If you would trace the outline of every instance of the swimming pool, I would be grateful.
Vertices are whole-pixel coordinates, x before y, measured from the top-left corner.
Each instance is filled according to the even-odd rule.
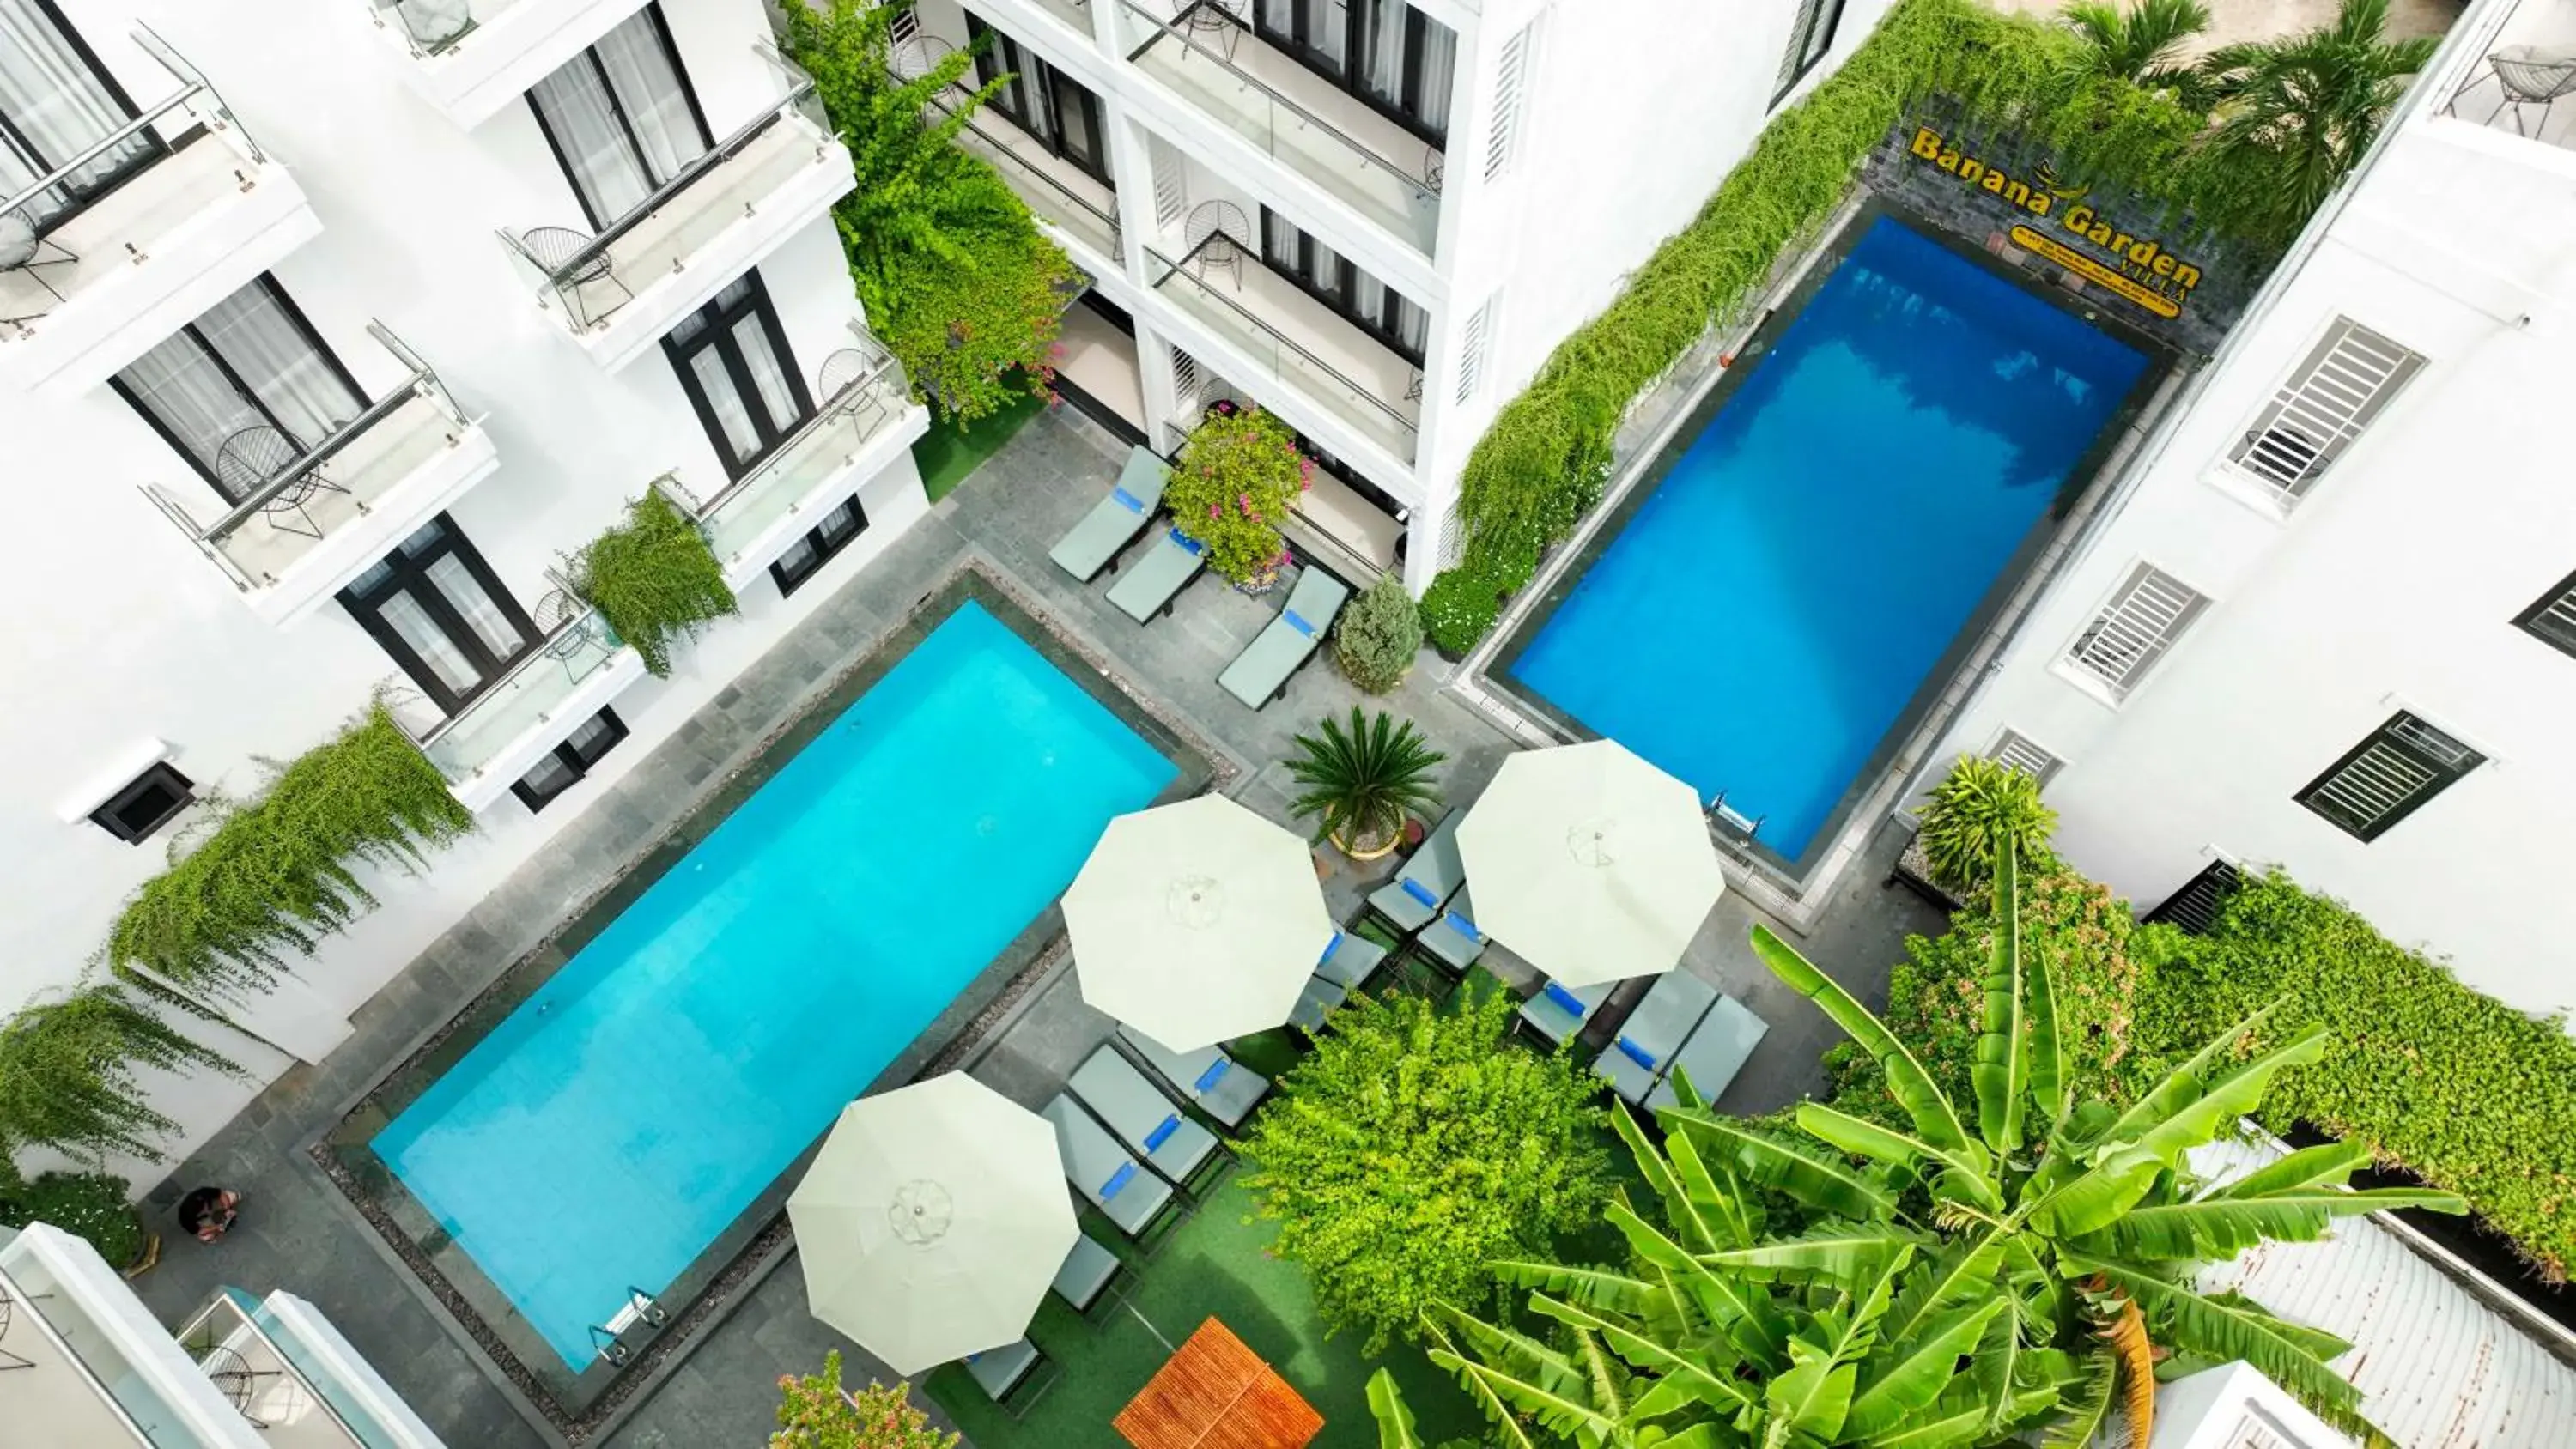
[[[634,1287],[657,1295],[714,1243],[831,1123],[841,1106],[874,1083],[1069,883],[1110,817],[1154,803],[1181,774],[1174,762],[989,608],[966,598],[713,827],[374,1135],[372,1152],[528,1328],[576,1372],[592,1362],[591,1326],[606,1321]]]
[[[1739,361],[1601,535],[1498,655],[1497,676],[1561,723],[1620,742],[1759,824],[1756,842],[1800,865],[1920,703],[1936,693],[1935,669],[2044,536],[2043,520],[2149,375],[2150,356],[1887,214],[1871,219],[1760,356]]]

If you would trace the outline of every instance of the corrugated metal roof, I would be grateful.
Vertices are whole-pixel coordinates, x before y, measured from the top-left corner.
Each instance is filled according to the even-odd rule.
[[[2342,1219],[2329,1239],[2311,1244],[2266,1244],[2201,1275],[2204,1289],[2235,1288],[2283,1317],[2330,1332],[2356,1345],[2336,1366],[2363,1391],[2362,1413],[2406,1449],[2568,1449],[2576,1444],[2576,1372],[2399,1237],[2368,1218]],[[2221,1142],[2193,1155],[2193,1166],[2208,1176],[2229,1176],[2279,1154],[2276,1147]]]

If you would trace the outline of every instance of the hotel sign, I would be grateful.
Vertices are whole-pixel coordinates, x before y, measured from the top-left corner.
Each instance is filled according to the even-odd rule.
[[[2157,317],[2178,319],[2204,280],[2204,266],[2173,249],[2161,238],[2128,230],[2086,198],[2088,189],[2054,184],[2043,165],[2026,178],[1965,150],[1959,143],[1928,126],[1914,126],[1905,150],[1912,166],[1936,170],[2024,215],[2006,233],[2012,244]]]

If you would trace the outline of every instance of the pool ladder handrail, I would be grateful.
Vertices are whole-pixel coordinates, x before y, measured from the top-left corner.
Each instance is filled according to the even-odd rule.
[[[624,1367],[632,1358],[634,1349],[622,1341],[624,1335],[638,1323],[657,1329],[668,1324],[669,1314],[649,1293],[630,1285],[627,1299],[605,1325],[591,1325],[588,1330],[596,1356],[613,1367]]]

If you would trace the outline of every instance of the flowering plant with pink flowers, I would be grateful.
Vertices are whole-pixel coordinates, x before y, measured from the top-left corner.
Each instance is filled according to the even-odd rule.
[[[1313,462],[1298,450],[1293,432],[1275,417],[1257,408],[1245,408],[1229,416],[1209,416],[1193,434],[1182,452],[1164,496],[1179,532],[1206,547],[1210,566],[1237,585],[1263,585],[1291,561],[1279,528],[1311,481]]]
[[[909,1405],[906,1384],[872,1384],[854,1392],[843,1388],[841,1356],[836,1349],[828,1354],[823,1374],[803,1377],[783,1376],[777,1381],[784,1397],[778,1412],[779,1430],[768,1440],[772,1449],[953,1449],[959,1436],[932,1428],[924,1412]]]

